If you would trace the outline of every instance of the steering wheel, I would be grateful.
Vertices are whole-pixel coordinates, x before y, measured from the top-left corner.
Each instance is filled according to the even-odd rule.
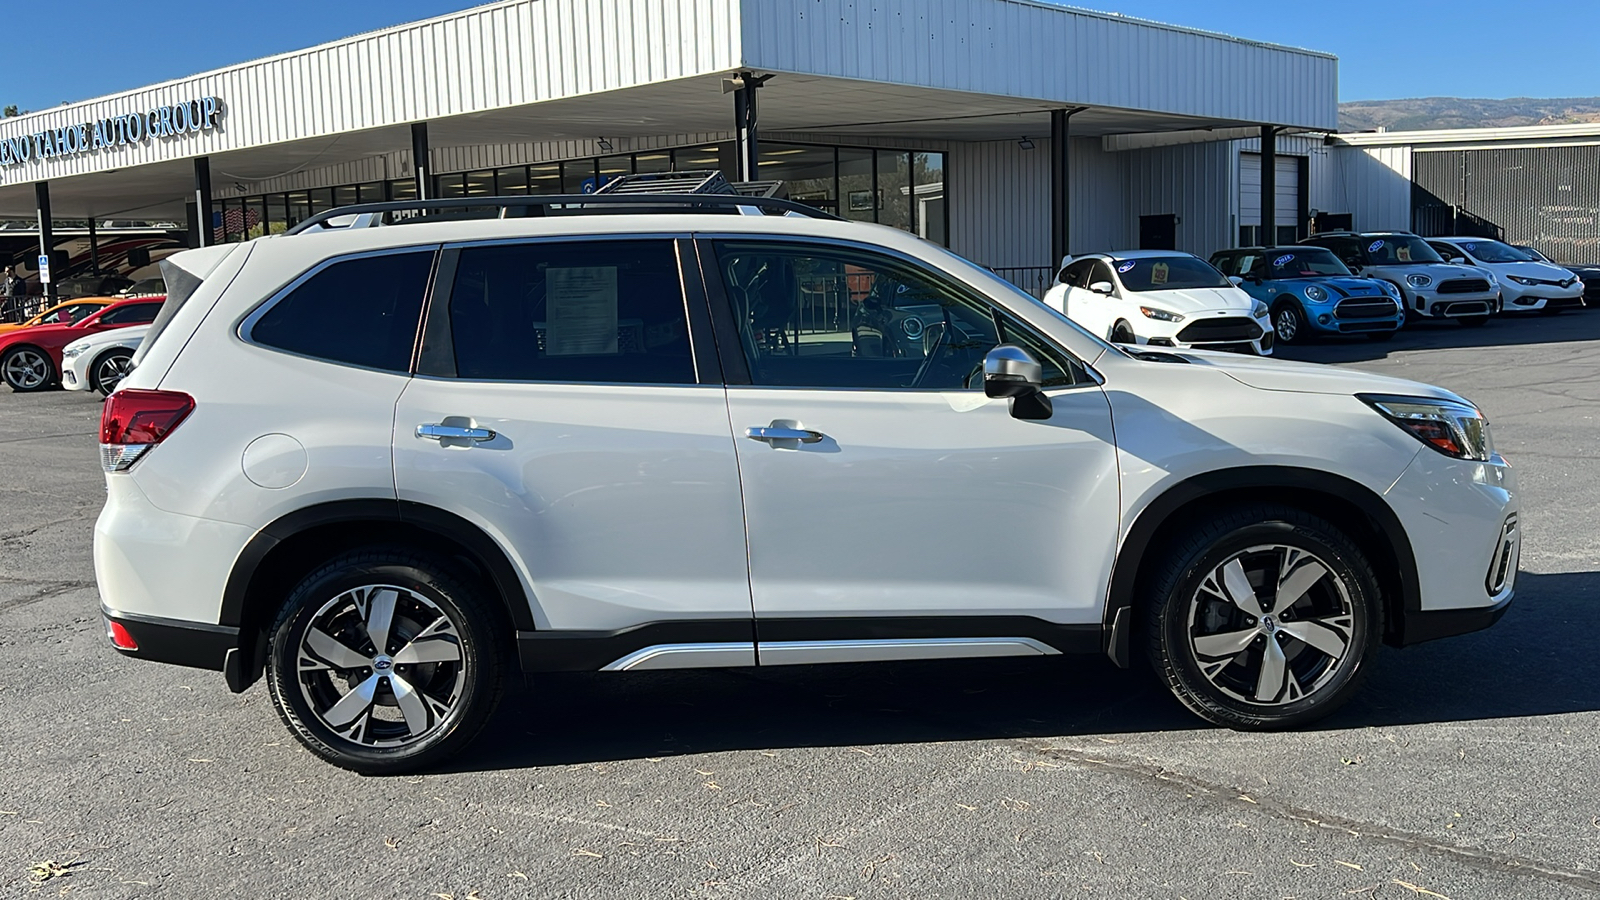
[[[932,368],[932,364],[949,344],[949,337],[953,327],[948,307],[941,305],[943,323],[933,344],[917,371],[910,385],[913,388],[919,388]]]

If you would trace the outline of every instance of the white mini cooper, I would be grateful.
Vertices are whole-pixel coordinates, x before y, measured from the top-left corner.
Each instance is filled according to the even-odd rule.
[[[731,667],[1086,653],[1151,664],[1180,701],[1209,721],[1251,730],[1301,725],[1327,714],[1355,693],[1382,643],[1400,646],[1489,626],[1511,603],[1518,548],[1516,481],[1477,406],[1442,388],[1358,372],[1219,353],[1117,348],[972,263],[909,234],[759,197],[661,196],[456,199],[349,208],[319,215],[288,234],[184,252],[165,262],[171,293],[121,386],[105,403],[99,439],[109,497],[96,526],[94,556],[109,642],[127,656],[220,670],[234,692],[262,679],[293,735],[327,761],[369,773],[425,766],[461,749],[483,727],[512,672]],[[489,203],[533,214],[480,219],[423,216],[384,225],[391,213]],[[1229,341],[1260,342],[1265,323]],[[1241,325],[1262,318],[1239,303]]]

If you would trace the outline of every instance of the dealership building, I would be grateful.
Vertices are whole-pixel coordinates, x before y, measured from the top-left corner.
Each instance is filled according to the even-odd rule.
[[[189,77],[0,121],[0,217],[12,218],[10,256],[32,275],[41,245],[58,248],[52,271],[107,266],[96,251],[115,222],[168,222],[176,245],[240,240],[278,231],[330,207],[375,200],[590,192],[618,174],[719,168],[732,180],[782,180],[790,197],[845,217],[910,230],[1035,288],[1067,253],[1144,246],[1208,253],[1268,234],[1280,240],[1302,236],[1318,213],[1336,212],[1325,133],[1337,127],[1337,59],[1325,54],[1030,0],[661,0],[509,0]]]

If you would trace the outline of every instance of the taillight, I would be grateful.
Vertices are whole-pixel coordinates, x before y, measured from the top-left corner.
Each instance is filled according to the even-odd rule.
[[[121,623],[107,619],[107,636],[116,648],[128,651],[137,651],[139,648],[136,640]]]
[[[112,393],[105,401],[102,410],[100,437],[102,465],[106,472],[122,471],[129,468],[151,448],[162,441],[193,411],[195,404],[193,398],[181,392],[154,390],[123,389]]]

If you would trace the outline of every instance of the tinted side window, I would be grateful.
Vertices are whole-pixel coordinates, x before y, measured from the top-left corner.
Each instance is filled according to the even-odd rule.
[[[681,384],[696,383],[677,256],[671,240],[592,240],[471,247],[461,250],[449,302],[449,317],[457,377],[492,380]]]
[[[103,324],[117,325],[145,324],[153,322],[160,308],[160,303],[151,303],[133,305],[112,310],[102,315],[99,321]]]
[[[408,371],[424,295],[435,253],[430,250],[363,257],[336,262],[317,272],[273,305],[252,328],[250,338],[259,344],[330,361],[393,371]]]
[[[1078,288],[1086,288],[1088,283],[1088,277],[1093,265],[1093,260],[1080,260],[1069,265],[1062,273],[1061,282],[1071,287]]]
[[[1113,276],[1109,264],[1102,260],[1095,260],[1086,287],[1101,282],[1106,282],[1115,287],[1116,281]]]

